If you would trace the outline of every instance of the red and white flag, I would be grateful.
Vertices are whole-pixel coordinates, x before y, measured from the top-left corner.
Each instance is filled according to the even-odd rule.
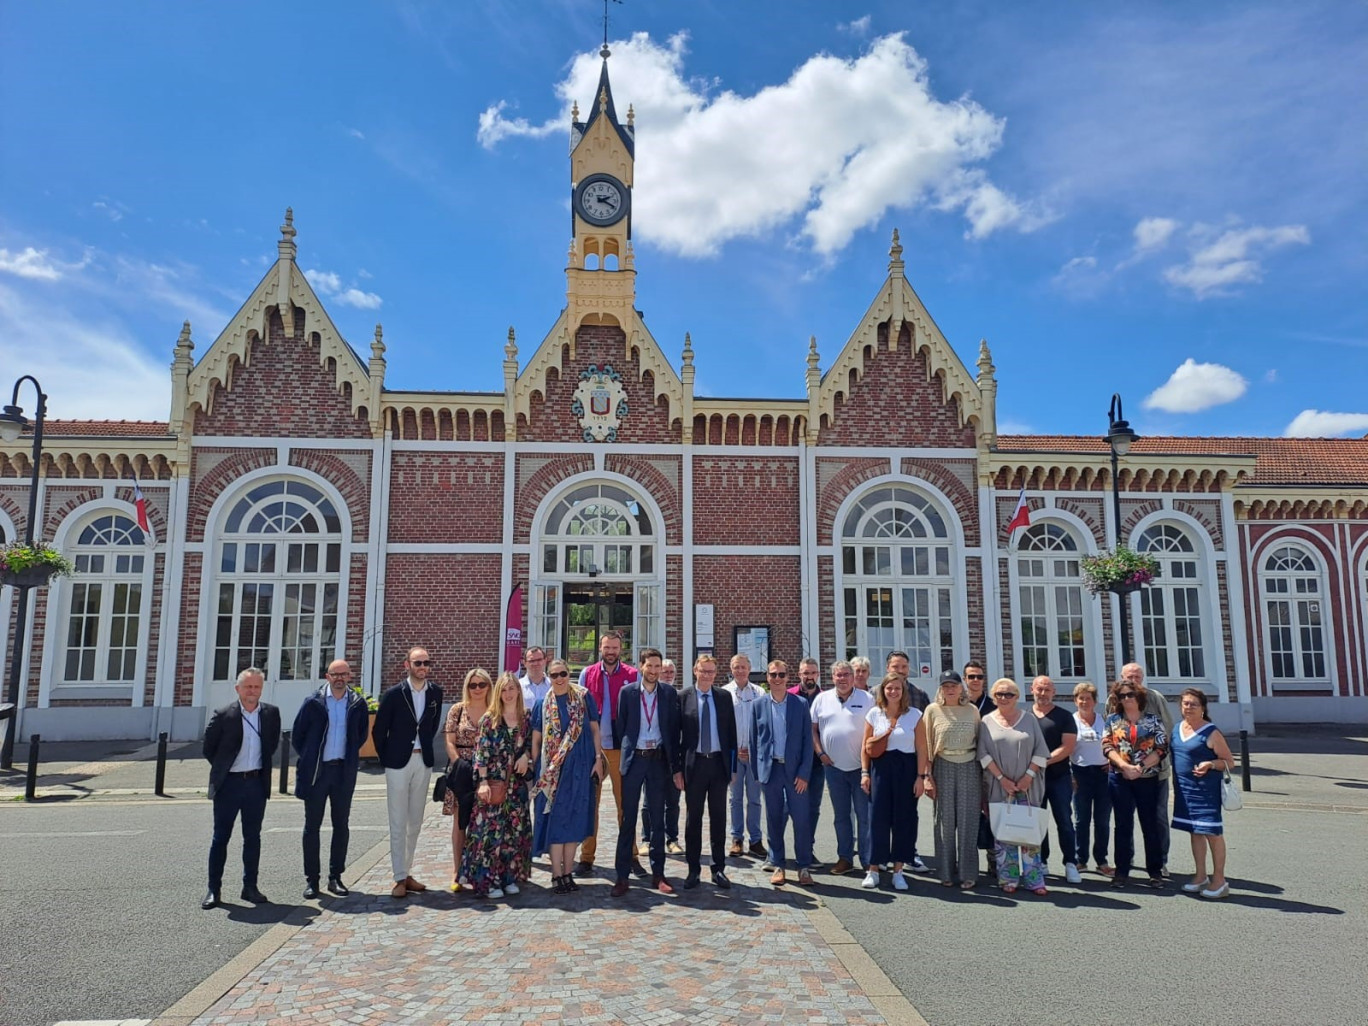
[[[134,502],[135,506],[138,526],[143,531],[146,540],[151,541],[151,533],[150,522],[148,517],[146,500],[141,490],[135,473],[133,479]]]
[[[1008,525],[1009,540],[1013,537],[1016,529],[1029,527],[1030,523],[1029,508],[1026,501],[1024,485],[1020,493],[1013,515]]]

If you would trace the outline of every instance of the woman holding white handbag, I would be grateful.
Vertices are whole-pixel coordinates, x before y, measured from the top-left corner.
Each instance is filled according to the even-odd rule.
[[[1235,765],[1228,744],[1207,715],[1207,698],[1200,689],[1187,688],[1179,696],[1182,719],[1170,740],[1173,762],[1174,797],[1173,828],[1190,832],[1196,871],[1191,881],[1181,889],[1188,893],[1199,893],[1203,898],[1218,899],[1228,896],[1230,888],[1225,876],[1226,848],[1223,832],[1222,801],[1222,778]],[[1206,870],[1206,855],[1209,847],[1213,868],[1209,876]]]
[[[1047,893],[1039,846],[1044,820],[1040,806],[1044,793],[1043,770],[1051,753],[1035,717],[1018,708],[1020,689],[1011,679],[1001,678],[989,689],[997,709],[983,717],[978,746],[979,761],[984,770],[984,792],[994,819],[994,859],[999,885],[1006,894],[1014,893],[1020,884],[1039,896]]]

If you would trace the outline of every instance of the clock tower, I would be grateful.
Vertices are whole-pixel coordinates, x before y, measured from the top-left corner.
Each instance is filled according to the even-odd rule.
[[[631,235],[634,140],[633,114],[629,107],[626,125],[619,122],[611,92],[607,64],[609,52],[606,44],[600,52],[604,60],[598,87],[586,120],[581,123],[578,103],[572,113],[571,150],[571,178],[572,238],[567,267],[567,292],[569,323],[572,332],[582,324],[613,325],[627,330],[634,323],[635,274]]]

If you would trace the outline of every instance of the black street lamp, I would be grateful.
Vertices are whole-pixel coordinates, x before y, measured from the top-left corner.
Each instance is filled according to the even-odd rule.
[[[15,382],[12,400],[0,415],[0,440],[10,443],[18,440],[28,422],[17,403],[20,386],[26,381],[31,382],[38,396],[33,428],[32,467],[27,521],[25,527],[25,545],[33,547],[38,511],[39,472],[42,450],[42,440],[47,398],[37,380],[30,375],[24,375]],[[26,649],[26,634],[29,592],[32,585],[19,584],[15,624],[8,679],[7,699],[14,707],[14,715],[0,747],[0,768],[12,769],[14,742],[19,728],[18,713],[23,704],[20,699],[20,671]]]
[[[1121,544],[1121,531],[1122,527],[1118,470],[1119,457],[1126,455],[1135,441],[1140,437],[1123,417],[1121,396],[1113,393],[1109,411],[1109,433],[1104,439],[1110,446],[1114,520],[1117,546]],[[1119,594],[1122,661],[1123,666],[1132,660],[1128,597],[1126,593]]]

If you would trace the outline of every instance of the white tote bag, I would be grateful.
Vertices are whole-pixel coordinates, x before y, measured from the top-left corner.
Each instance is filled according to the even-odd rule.
[[[1047,825],[1044,810],[1024,804],[994,802],[989,804],[989,817],[994,838],[1001,843],[1034,847],[1040,845],[1046,833]]]

